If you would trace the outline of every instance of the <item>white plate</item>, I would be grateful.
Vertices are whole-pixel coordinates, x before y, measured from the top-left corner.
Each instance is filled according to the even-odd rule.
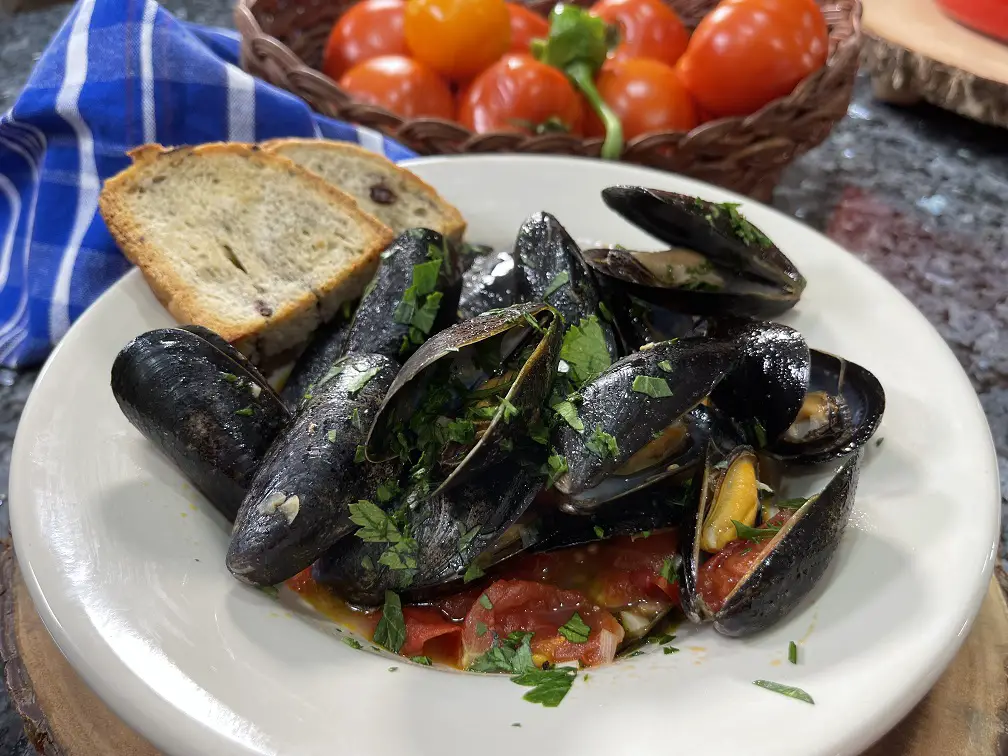
[[[993,445],[977,398],[952,354],[920,314],[880,276],[823,237],[774,211],[698,182],[620,164],[573,159],[508,156],[417,160],[411,167],[463,210],[473,240],[508,245],[527,214],[549,210],[576,236],[636,245],[649,242],[603,206],[598,191],[615,183],[636,183],[743,203],[746,215],[772,237],[809,279],[801,304],[784,320],[800,329],[814,346],[844,355],[874,371],[887,391],[888,407],[878,436],[885,444],[869,447],[854,512],[835,561],[811,597],[773,631],[745,641],[722,638],[709,629],[682,628],[679,654],[639,656],[582,677],[558,709],[547,709],[522,701],[523,690],[502,677],[464,675],[401,664],[393,675],[389,658],[353,650],[264,595],[233,580],[223,565],[229,530],[222,519],[122,417],[109,390],[109,369],[118,350],[135,334],[173,322],[134,271],[95,304],[65,338],[37,382],[18,429],[11,470],[11,516],[20,564],[42,619],[74,667],[119,715],[167,754],[384,754],[601,756],[670,753],[801,755],[858,753],[899,720],[936,680],[969,630],[991,573],[999,528],[999,488]],[[758,677],[800,686],[816,698],[814,707],[752,686]],[[799,666],[786,663],[789,640],[802,642]]]

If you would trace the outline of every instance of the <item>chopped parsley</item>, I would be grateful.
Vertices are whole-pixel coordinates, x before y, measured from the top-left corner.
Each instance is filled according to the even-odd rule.
[[[358,374],[348,383],[347,388],[350,396],[354,396],[362,390],[381,369],[380,365],[362,372],[358,371]]]
[[[569,273],[567,270],[563,270],[551,279],[543,295],[543,299],[547,299],[552,294],[562,287],[569,283]]]
[[[658,635],[650,636],[647,642],[660,645],[667,645],[677,637],[673,634],[660,634]]]
[[[423,343],[433,326],[443,295],[435,290],[443,261],[439,255],[428,261],[413,266],[411,284],[404,293],[393,314],[393,321],[409,327],[400,349],[401,355],[409,352],[412,346],[418,346]]]
[[[477,637],[481,637],[488,632],[488,628],[486,624],[477,620],[476,625],[476,633]]]
[[[469,583],[482,577],[486,574],[476,563],[472,563],[467,568],[463,578],[463,583]]]
[[[570,619],[563,625],[559,627],[558,632],[571,643],[580,644],[586,643],[591,633],[591,628],[586,624],[578,613],[574,612]]]
[[[335,443],[337,439],[337,434],[336,430],[331,430],[327,432],[326,437],[329,443]]]
[[[603,459],[610,458],[615,459],[619,454],[619,449],[615,438],[610,434],[603,431],[599,424],[585,442],[586,447],[597,456]]]
[[[343,642],[350,647],[356,650],[362,649],[361,643],[352,637],[346,636],[342,638]]]
[[[493,605],[491,601],[488,596],[484,592],[479,599],[479,603],[488,611],[493,609]]]
[[[754,680],[753,684],[760,687],[782,695],[790,697],[814,705],[814,701],[810,695],[802,689],[766,680]]]
[[[765,526],[758,528],[754,528],[735,520],[732,520],[739,538],[745,540],[755,541],[757,542],[769,539],[776,535],[780,531],[780,527],[769,526]]]
[[[359,408],[355,407],[354,408],[351,413],[350,420],[351,424],[358,430],[362,430],[362,421],[359,412]]]
[[[790,641],[789,644],[788,655],[788,659],[791,664],[797,664],[797,646],[794,641]]]
[[[663,653],[666,655],[677,653],[681,650],[677,648],[670,646],[665,646],[663,649]]]
[[[472,543],[475,538],[481,530],[481,525],[477,524],[468,531],[462,533],[459,538],[459,553],[466,551]]]
[[[676,583],[678,580],[678,569],[679,557],[669,557],[664,560],[659,576],[672,584]]]
[[[553,411],[563,419],[571,428],[580,433],[584,432],[584,425],[578,414],[577,409],[573,403],[569,401],[561,401],[552,407]]]
[[[361,528],[356,532],[356,536],[367,542],[381,542],[396,543],[402,541],[402,535],[397,525],[387,513],[369,500],[363,499],[349,505],[350,520]]]
[[[673,370],[673,368],[670,361],[664,360],[658,363],[658,367],[665,372],[671,373]]]
[[[761,422],[755,419],[752,426],[752,432],[757,448],[765,448],[767,445],[767,437],[765,429]]]
[[[245,407],[238,410],[236,410],[234,414],[242,416],[252,416],[254,412],[252,404]]]
[[[391,591],[385,591],[385,601],[381,617],[375,630],[373,638],[374,642],[395,653],[399,652],[406,639],[406,632],[405,623],[399,596]]]
[[[614,321],[614,317],[612,313],[608,307],[603,301],[599,301],[599,308],[600,312],[605,320],[611,323],[615,322]]]
[[[239,383],[241,379],[237,375],[227,372],[221,372],[221,375],[224,380],[230,383]]]
[[[502,642],[495,636],[490,649],[471,664],[469,670],[474,672],[495,673],[500,672],[519,675],[536,669],[531,650],[530,641],[532,633],[514,633]]]
[[[558,478],[568,471],[568,465],[565,457],[555,451],[548,457],[547,464],[548,482],[546,487],[552,487]]]
[[[413,656],[409,658],[414,663],[426,666],[432,666],[432,660],[427,656]]]
[[[729,224],[737,237],[748,245],[763,247],[773,246],[771,240],[759,229],[750,222],[738,211],[739,203],[725,202],[719,206],[727,211]]]
[[[581,320],[579,324],[570,326],[564,337],[559,357],[569,366],[569,375],[578,388],[611,365],[611,358],[606,345],[605,338],[597,317],[593,315]]]
[[[528,425],[528,433],[530,438],[535,442],[544,446],[549,444],[549,429],[543,424],[541,420],[538,420]]]
[[[381,503],[386,503],[399,495],[400,491],[398,483],[393,479],[389,478],[380,482],[377,489],[377,497]]]
[[[548,670],[535,669],[511,678],[513,682],[525,686],[532,686],[531,690],[523,696],[524,700],[550,708],[558,706],[570,690],[577,675],[577,670],[570,667],[562,667]]]
[[[644,394],[653,398],[663,398],[672,396],[673,394],[665,379],[643,375],[639,375],[634,378],[632,385],[632,390],[638,393]]]
[[[366,451],[364,445],[359,444],[356,448],[355,453],[354,459],[355,463],[362,463],[366,461]],[[331,441],[335,441],[335,435],[333,435]]]
[[[799,509],[809,500],[800,496],[795,498],[791,498],[780,501],[774,501],[773,506],[779,509]]]

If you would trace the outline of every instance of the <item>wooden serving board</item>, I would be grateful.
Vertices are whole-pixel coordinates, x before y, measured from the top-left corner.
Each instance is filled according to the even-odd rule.
[[[933,0],[864,0],[862,26],[865,35],[864,65],[871,78],[875,97],[896,104],[912,104],[922,100],[983,123],[1008,128],[1008,45],[965,28],[945,15]]]
[[[28,736],[40,753],[50,756],[160,756],[155,748],[120,721],[79,678],[56,647],[35,610],[16,563],[9,542],[0,554],[0,615],[2,619],[0,654],[5,664],[5,677],[10,697],[24,719]],[[864,756],[994,756],[1008,752],[1008,721],[1005,714],[1008,701],[1008,677],[1005,664],[1008,653],[1008,608],[1002,588],[993,580],[969,638],[943,677],[912,713]]]

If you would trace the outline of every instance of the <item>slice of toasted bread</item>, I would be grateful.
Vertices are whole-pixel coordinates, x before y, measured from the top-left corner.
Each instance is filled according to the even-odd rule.
[[[354,197],[364,211],[372,214],[391,228],[397,235],[408,228],[423,227],[437,231],[454,243],[460,241],[465,229],[465,222],[459,211],[440,197],[436,191],[413,174],[382,156],[351,143],[312,139],[279,139],[263,143],[266,150],[289,158]]]
[[[389,228],[359,208],[353,198],[285,158],[250,145],[217,143],[174,149],[149,144],[130,152],[134,165],[106,181],[99,203],[102,216],[119,247],[140,269],[156,296],[179,321],[207,326],[255,358],[262,359],[297,348],[323,320],[329,319],[343,301],[359,296],[377,268],[380,253],[394,238]]]

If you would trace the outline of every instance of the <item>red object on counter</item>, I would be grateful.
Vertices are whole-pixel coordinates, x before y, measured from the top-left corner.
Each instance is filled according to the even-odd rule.
[[[1003,42],[1008,42],[1008,0],[938,0],[937,4],[943,12],[957,22],[976,31],[995,38]]]

